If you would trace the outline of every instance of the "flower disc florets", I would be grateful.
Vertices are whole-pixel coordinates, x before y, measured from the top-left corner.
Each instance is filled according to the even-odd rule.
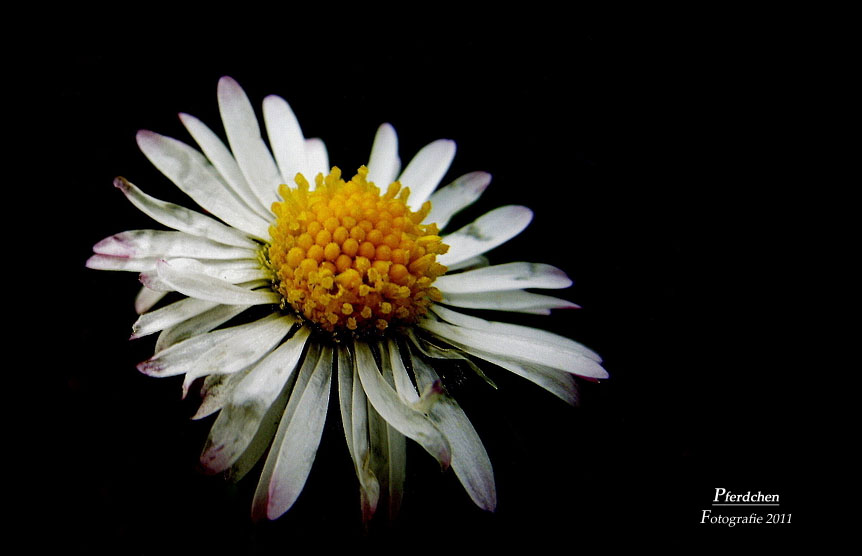
[[[412,323],[425,314],[431,303],[441,299],[440,292],[432,286],[433,281],[446,271],[446,267],[436,262],[436,256],[449,250],[442,242],[435,224],[420,224],[432,207],[428,201],[415,213],[407,206],[409,191],[398,182],[391,183],[383,195],[374,183],[366,181],[368,169],[362,166],[350,181],[343,181],[339,168],[333,168],[329,175],[318,174],[314,191],[301,173],[296,175],[297,188],[280,187],[279,194],[283,201],[274,203],[272,209],[277,218],[270,227],[271,243],[268,250],[268,260],[276,277],[275,289],[282,295],[282,308],[292,307],[295,312],[320,328],[333,334],[352,333],[358,336],[381,333],[392,325]]]

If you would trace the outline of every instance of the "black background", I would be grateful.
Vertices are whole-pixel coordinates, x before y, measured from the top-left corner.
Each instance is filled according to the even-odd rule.
[[[671,33],[545,20],[507,31],[488,24],[381,34],[353,25],[312,34],[253,32],[237,36],[203,29],[187,42],[156,26],[133,38],[109,28],[95,38],[71,36],[28,63],[44,129],[35,144],[55,165],[31,184],[50,215],[43,222],[53,239],[46,308],[37,312],[41,343],[37,359],[50,396],[34,433],[39,484],[48,488],[28,521],[69,552],[250,554],[308,546],[450,549],[462,544],[495,549],[518,543],[570,552],[589,547],[676,547],[694,551],[723,542],[773,543],[794,538],[806,525],[806,508],[802,504],[806,418],[798,380],[805,364],[797,354],[788,284],[776,278],[794,238],[784,181],[772,170],[784,124],[783,61],[736,27],[702,38],[700,28]],[[135,147],[135,131],[143,128],[191,142],[175,115],[187,111],[220,131],[215,87],[221,75],[236,77],[257,108],[266,94],[280,94],[292,104],[307,137],[322,137],[332,162],[348,172],[365,162],[377,125],[388,120],[398,131],[403,162],[434,138],[454,138],[459,148],[449,179],[471,170],[489,170],[495,178],[479,203],[462,214],[454,227],[502,204],[530,205],[536,217],[525,233],[491,253],[492,261],[535,260],[567,270],[576,285],[562,294],[584,308],[520,321],[564,333],[602,353],[610,380],[583,384],[581,406],[573,409],[525,380],[491,369],[499,391],[469,380],[455,392],[482,436],[495,468],[500,504],[493,515],[475,509],[451,472],[444,474],[414,444],[409,451],[406,499],[399,520],[361,529],[357,482],[333,411],[308,483],[294,508],[276,522],[253,524],[249,517],[254,475],[235,486],[197,472],[196,462],[212,420],[190,421],[196,401],[180,399],[180,380],[145,378],[134,366],[152,353],[152,339],[129,341],[137,276],[84,269],[93,244],[110,234],[153,225],[110,185],[121,174],[156,197],[189,204]],[[783,512],[793,512],[793,526],[728,527],[699,524],[716,488],[781,494]]]

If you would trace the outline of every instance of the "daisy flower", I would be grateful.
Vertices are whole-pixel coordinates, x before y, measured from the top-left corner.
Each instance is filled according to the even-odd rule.
[[[385,123],[377,131],[367,163],[349,179],[329,163],[324,142],[305,138],[288,103],[274,95],[262,102],[267,145],[250,100],[235,80],[225,76],[218,83],[218,103],[228,145],[197,118],[182,113],[180,119],[200,149],[147,130],[137,133],[138,146],[153,165],[203,209],[203,213],[153,198],[122,177],[114,185],[140,210],[170,230],[125,231],[98,242],[86,266],[95,269],[137,272],[143,285],[134,305],[140,316],[133,326],[133,339],[157,334],[154,355],[137,366],[143,373],[157,377],[183,376],[183,397],[194,385],[202,397],[195,419],[217,414],[200,459],[204,469],[239,479],[264,460],[251,515],[275,519],[289,509],[302,491],[317,452],[333,387],[339,405],[345,438],[358,480],[363,518],[368,520],[382,504],[396,513],[403,493],[407,438],[417,443],[446,469],[450,467],[473,501],[486,511],[496,509],[496,492],[491,461],[466,414],[446,390],[434,365],[443,360],[458,360],[485,377],[476,361],[485,361],[524,377],[569,403],[575,403],[575,375],[596,379],[608,377],[597,354],[573,340],[540,329],[479,318],[464,311],[475,309],[514,313],[548,314],[552,309],[576,307],[570,301],[527,290],[567,288],[572,282],[561,269],[537,262],[490,263],[484,254],[524,231],[533,215],[525,206],[498,207],[458,230],[442,233],[454,215],[477,200],[492,178],[485,172],[469,173],[438,189],[455,155],[455,142],[440,139],[423,147],[402,170],[394,128]]]

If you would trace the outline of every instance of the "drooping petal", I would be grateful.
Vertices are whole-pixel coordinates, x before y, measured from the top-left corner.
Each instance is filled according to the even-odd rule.
[[[495,209],[480,217],[472,223],[454,232],[443,237],[443,242],[451,247],[448,252],[438,257],[439,263],[448,266],[482,254],[504,243],[524,230],[530,222],[533,214],[531,210],[522,206],[510,205]]]
[[[577,309],[579,306],[565,299],[519,290],[461,294],[444,294],[442,303],[462,308],[481,309],[545,315],[550,314],[552,309]]]
[[[173,267],[166,261],[159,261],[156,266],[159,278],[176,290],[190,297],[206,300],[228,305],[247,305],[274,304],[279,302],[280,298],[279,294],[271,290],[250,290],[202,273],[189,271]]]
[[[431,209],[424,222],[436,223],[442,231],[453,216],[476,201],[490,184],[492,178],[490,173],[482,172],[473,172],[461,176],[451,183],[435,191],[430,198],[432,205]]]
[[[235,247],[217,243],[205,238],[191,235],[183,232],[152,230],[132,230],[110,236],[97,243],[93,248],[95,253],[108,256],[128,258],[135,258],[158,257],[164,258],[175,257],[184,257],[210,259],[255,259],[258,253],[254,248]]]
[[[299,389],[299,379],[278,429],[271,452],[267,458],[263,473],[254,498],[253,515],[261,516],[261,509],[269,519],[275,519],[288,510],[295,502],[304,486],[317,452],[327,411],[332,376],[333,350],[327,347],[316,361],[313,370],[304,364],[300,372],[310,375],[303,389]]]
[[[387,343],[393,376],[393,381],[396,391],[401,399],[406,403],[415,407],[420,400],[420,396],[415,386],[409,376],[403,362],[402,356],[396,341],[391,340]]]
[[[391,368],[392,375],[391,379],[399,397],[406,404],[424,413],[436,402],[442,390],[441,384],[427,385],[421,395],[417,391],[416,387],[410,379],[404,364],[403,358],[409,359],[409,353],[401,354],[397,341],[389,340],[386,353],[388,357],[386,365]]]
[[[422,148],[408,164],[397,180],[403,185],[410,188],[409,203],[414,210],[418,209],[429,198],[448,170],[455,156],[456,146],[454,141],[442,139],[431,143]]]
[[[365,342],[355,342],[356,353],[355,364],[363,388],[371,404],[380,415],[400,432],[418,443],[436,459],[444,469],[448,468],[451,455],[448,443],[440,431],[421,413],[403,403],[398,397],[394,389],[388,384],[379,371],[370,348]]]
[[[435,304],[432,310],[445,321],[458,326],[471,329],[480,330],[504,336],[514,336],[538,342],[538,345],[550,344],[573,350],[600,363],[602,359],[596,352],[580,343],[563,336],[544,330],[526,326],[503,322],[491,321],[457,312]]]
[[[377,429],[377,443],[372,432],[372,452],[379,460],[375,466],[378,470],[377,475],[385,479],[381,482],[386,486],[388,493],[388,511],[390,518],[394,519],[399,512],[403,497],[404,485],[406,478],[406,437],[390,424],[383,420],[372,406],[369,410],[369,415],[375,418],[369,428],[373,431]],[[384,343],[380,353],[382,361],[383,375],[386,382],[397,390],[395,379],[393,365],[398,364],[404,365],[400,360],[393,361]],[[380,447],[374,449],[375,443]]]
[[[237,229],[225,225],[209,217],[181,206],[159,200],[144,193],[133,184],[122,177],[114,179],[114,186],[121,190],[131,203],[154,220],[172,229],[193,235],[210,239],[223,244],[241,247],[254,248],[257,244],[246,235]]]
[[[373,406],[369,405],[368,410],[369,458],[369,466],[379,481],[380,489],[387,493],[387,504],[390,517],[394,518],[400,508],[403,495],[403,488],[406,471],[406,438],[383,419]]]
[[[515,262],[511,263],[500,264],[454,274],[440,276],[433,285],[444,293],[468,293],[535,288],[548,288],[553,289],[566,288],[572,285],[571,279],[561,270],[551,265],[536,263]]]
[[[188,114],[180,114],[180,119],[190,134],[195,140],[205,155],[237,197],[243,200],[246,205],[263,218],[268,220],[273,216],[268,207],[263,205],[254,192],[243,174],[233,155],[216,134],[200,120]]]
[[[368,403],[350,353],[346,346],[340,345],[338,351],[338,377],[340,408],[345,437],[359,483],[363,522],[367,523],[376,511],[379,499],[380,485],[369,465],[370,460],[368,432]]]
[[[455,400],[446,394],[438,397],[429,409],[431,419],[446,437],[452,449],[452,469],[476,505],[487,511],[494,511],[497,503],[494,475],[490,459],[478,434],[466,414]],[[420,356],[412,356],[411,361],[418,388],[427,389],[440,382],[440,377]],[[398,368],[393,364],[393,370]]]
[[[344,433],[348,449],[352,459],[356,463],[352,423],[353,374],[353,367],[348,350],[343,344],[339,344],[337,351],[337,364],[338,376],[337,381],[339,392],[339,405]]]
[[[580,351],[549,343],[539,345],[535,339],[511,336],[457,326],[429,319],[420,322],[420,326],[468,352],[481,356],[479,352],[495,354],[505,357],[539,364],[586,377],[601,379],[607,378],[608,374],[597,361],[584,355]]]
[[[292,184],[296,174],[306,172],[307,164],[305,149],[305,140],[299,123],[292,109],[284,99],[274,95],[265,98],[263,102],[263,115],[270,144],[281,175],[288,184]]]
[[[277,200],[276,194],[279,185],[284,181],[261,135],[261,131],[254,109],[245,93],[236,81],[229,77],[222,77],[219,81],[217,91],[219,108],[230,148],[242,173],[257,198],[264,207],[268,207]]]
[[[367,166],[368,170],[367,181],[374,183],[383,190],[397,178],[400,167],[400,160],[398,154],[398,144],[397,135],[393,127],[389,124],[384,124],[379,127],[375,136],[369,160]]]
[[[256,435],[270,408],[281,393],[290,376],[301,360],[310,332],[308,327],[303,327],[291,338],[282,344],[259,362],[233,391],[229,401],[222,410],[212,427],[210,434],[201,456],[201,463],[209,472],[216,473],[224,471],[233,465],[247,449]]]
[[[246,205],[226,184],[201,153],[181,142],[146,130],[138,131],[137,140],[139,147],[155,167],[159,170],[200,206],[229,225],[259,239],[267,239],[269,223]]]
[[[387,442],[388,476],[388,507],[390,519],[394,519],[399,512],[403,498],[404,486],[406,479],[406,463],[407,459],[406,446],[406,437],[402,434],[394,427],[386,423]]]

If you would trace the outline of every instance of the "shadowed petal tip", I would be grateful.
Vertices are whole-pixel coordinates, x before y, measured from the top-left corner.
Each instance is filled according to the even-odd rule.
[[[130,182],[121,176],[116,176],[113,181],[113,186],[119,189],[124,192],[128,191],[131,187]]]
[[[148,359],[141,362],[136,365],[137,370],[143,374],[150,376],[156,376],[161,371],[163,367],[159,362],[152,359]]]

